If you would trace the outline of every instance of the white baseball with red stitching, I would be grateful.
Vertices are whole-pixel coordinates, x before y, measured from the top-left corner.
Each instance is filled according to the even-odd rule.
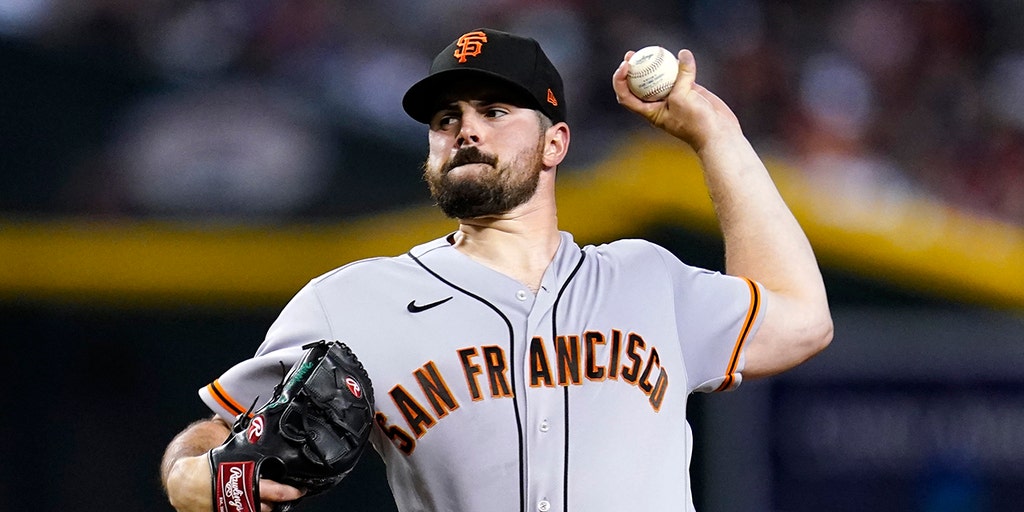
[[[668,50],[659,46],[648,46],[635,52],[629,59],[629,70],[627,74],[628,85],[633,94],[644,101],[657,101],[666,98],[671,90],[677,77],[679,63],[675,56]]]

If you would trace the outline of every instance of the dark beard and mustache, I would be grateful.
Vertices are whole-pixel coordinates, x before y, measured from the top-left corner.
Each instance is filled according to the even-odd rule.
[[[450,218],[463,219],[504,214],[529,200],[535,192],[539,181],[541,166],[539,149],[519,154],[507,164],[501,164],[496,156],[484,153],[474,146],[469,146],[459,150],[449,162],[438,172],[434,172],[424,163],[424,178],[430,187],[431,195],[443,213]],[[449,171],[457,167],[468,164],[485,164],[491,166],[492,170],[473,177],[452,178]]]

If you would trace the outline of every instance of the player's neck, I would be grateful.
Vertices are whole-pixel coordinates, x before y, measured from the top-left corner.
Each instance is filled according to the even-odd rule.
[[[561,238],[558,228],[554,200],[542,200],[536,196],[531,201],[502,216],[462,220],[453,240],[455,248],[482,264],[518,280],[535,291],[539,288],[542,277],[558,249]]]

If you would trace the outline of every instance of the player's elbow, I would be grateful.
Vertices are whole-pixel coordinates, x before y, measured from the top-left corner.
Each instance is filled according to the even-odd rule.
[[[833,338],[834,326],[831,315],[827,306],[805,305],[794,313],[790,327],[789,352],[792,359],[790,367],[804,363],[826,349],[830,344]]]
[[[763,323],[745,350],[746,360],[744,378],[757,378],[766,377],[786,371],[804,363],[827,348],[832,341],[834,326],[827,302],[823,300],[795,300],[791,297],[775,294],[769,294]]]
[[[817,303],[806,308],[802,321],[801,331],[802,349],[808,359],[819,353],[828,347],[833,339],[834,325],[830,311],[826,303]]]
[[[829,346],[833,338],[834,332],[834,325],[830,314],[826,313],[820,317],[809,330],[808,343],[808,350],[810,353],[809,357],[818,354]]]
[[[746,358],[746,365],[743,372],[744,378],[764,378],[784,372],[804,363],[828,347],[832,339],[833,327],[830,315],[815,319],[795,313],[777,322],[766,323],[745,350]]]
[[[801,327],[797,329],[796,333],[790,340],[788,347],[789,360],[776,369],[771,373],[780,373],[802,364],[813,358],[828,347],[833,337],[833,325],[830,315],[812,320],[808,319]]]

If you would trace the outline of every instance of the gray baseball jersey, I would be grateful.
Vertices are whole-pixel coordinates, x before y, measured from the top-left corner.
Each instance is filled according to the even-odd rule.
[[[352,263],[310,281],[284,308],[254,357],[236,365],[199,393],[214,411],[230,421],[260,397],[268,399],[286,367],[299,358],[301,344],[321,339],[345,341],[363,362],[375,387],[377,427],[371,441],[385,461],[389,481],[400,511],[550,511],[693,510],[688,472],[693,439],[685,415],[688,394],[731,389],[741,381],[743,346],[761,323],[761,289],[753,281],[687,266],[658,245],[639,240],[624,240],[605,245],[580,247],[564,232],[561,244],[536,294],[517,281],[480,264],[453,248],[446,237],[418,246],[400,257],[370,259]]]

